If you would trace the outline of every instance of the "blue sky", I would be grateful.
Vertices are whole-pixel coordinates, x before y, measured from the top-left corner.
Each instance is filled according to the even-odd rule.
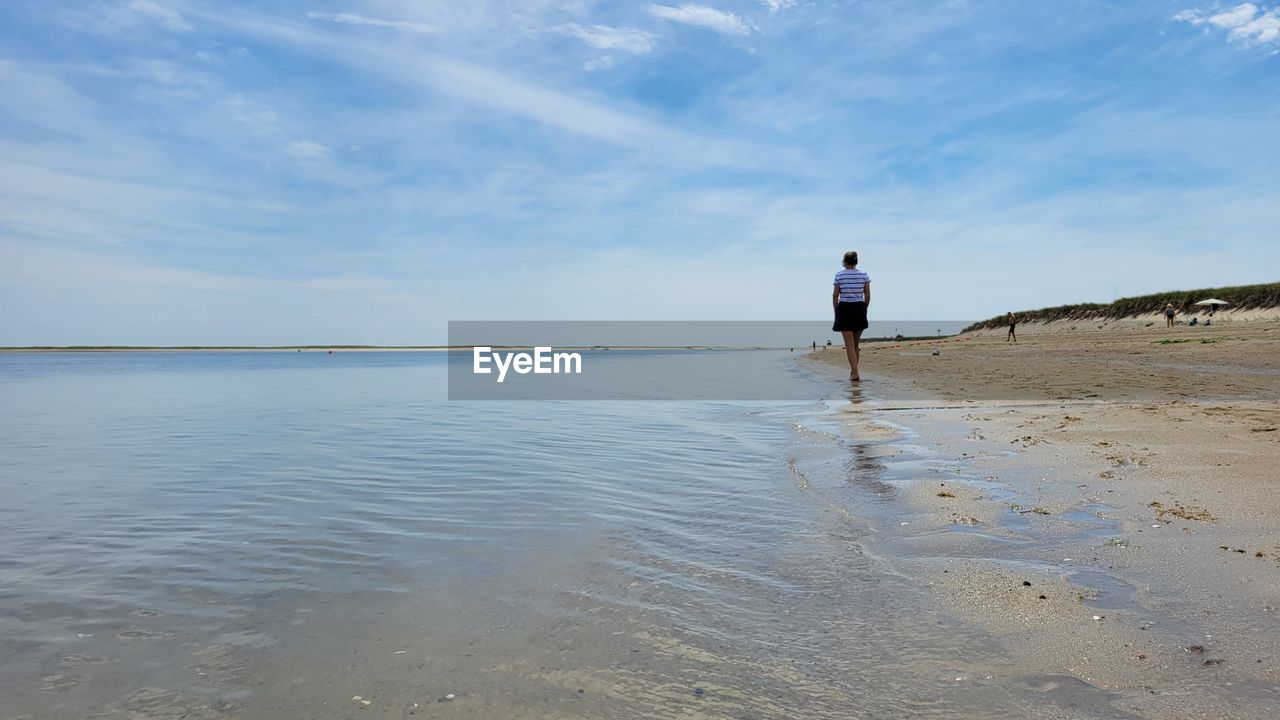
[[[873,315],[883,319],[970,319],[1016,309],[1182,288],[1280,280],[1280,22],[1274,5],[1133,0],[1127,2],[720,0],[609,3],[586,0],[390,0],[243,2],[203,0],[5,0],[0,18],[0,343],[439,343],[449,319],[816,319],[828,315],[830,278],[844,249],[858,249],[874,281]]]

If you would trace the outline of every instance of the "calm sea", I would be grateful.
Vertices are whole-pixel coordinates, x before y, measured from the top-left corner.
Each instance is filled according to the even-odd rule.
[[[444,357],[441,353],[180,353],[4,353],[0,363],[0,718],[368,718],[955,717],[1022,716],[1047,702],[1037,684],[957,682],[957,676],[1016,675],[993,640],[952,620],[885,558],[868,553],[866,539],[895,515],[894,481],[921,471],[931,460],[912,448],[849,435],[837,417],[850,403],[873,402],[773,351],[707,360],[776,371],[793,389],[788,402],[447,402]],[[1104,700],[1086,692],[1075,717],[1107,717]]]

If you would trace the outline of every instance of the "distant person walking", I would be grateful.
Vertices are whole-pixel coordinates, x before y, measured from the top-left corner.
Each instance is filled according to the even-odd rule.
[[[868,326],[867,312],[871,296],[869,274],[857,268],[858,256],[854,250],[845,253],[842,260],[843,268],[834,275],[832,300],[835,319],[832,329],[842,335],[851,372],[850,380],[855,382],[860,381],[859,367],[861,334]]]
[[[1011,311],[1007,313],[1008,331],[1006,341],[1012,341],[1016,343],[1016,330],[1017,318],[1016,314]]]
[[[1173,328],[1176,311],[1172,303],[1167,304],[1164,312],[1166,319],[1166,328]]]

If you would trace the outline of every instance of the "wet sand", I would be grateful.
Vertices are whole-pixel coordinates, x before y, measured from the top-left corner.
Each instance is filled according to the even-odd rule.
[[[1280,479],[1274,467],[1280,452],[1280,330],[1278,322],[1220,322],[1210,327],[1165,327],[1131,322],[1021,327],[1017,345],[992,332],[942,340],[870,345],[864,355],[865,390],[883,401],[851,411],[854,425],[889,420],[952,462],[924,469],[902,494],[909,507],[897,531],[882,541],[895,563],[960,617],[989,631],[1031,671],[1070,677],[1120,695],[1117,707],[1143,718],[1280,718]],[[840,371],[844,353],[832,349],[813,356]]]

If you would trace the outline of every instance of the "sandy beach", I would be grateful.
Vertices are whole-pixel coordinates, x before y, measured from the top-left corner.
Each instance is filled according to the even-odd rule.
[[[911,509],[897,530],[880,541],[901,553],[903,568],[962,618],[989,630],[1029,667],[1061,682],[1081,682],[1119,694],[1119,706],[1143,718],[1275,718],[1280,710],[1280,481],[1274,467],[1280,445],[1280,321],[1221,317],[1213,325],[1167,328],[1146,319],[1020,326],[1017,344],[1004,341],[1004,331],[987,331],[941,340],[867,345],[863,358],[864,392],[880,400],[851,408],[853,429],[895,427],[940,452],[950,464],[929,469],[903,493]],[[842,370],[843,352],[835,347],[811,356]]]

